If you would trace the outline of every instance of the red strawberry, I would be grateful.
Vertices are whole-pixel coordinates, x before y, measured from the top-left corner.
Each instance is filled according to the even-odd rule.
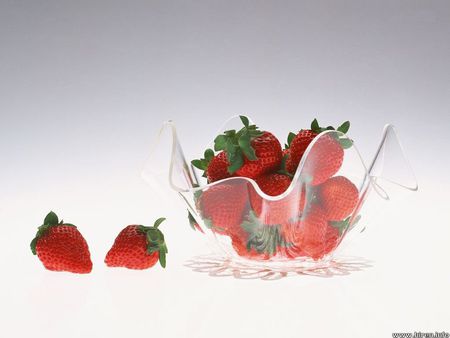
[[[213,149],[207,149],[204,154],[204,159],[194,160],[191,163],[196,167],[204,171],[203,177],[207,177],[208,182],[211,183],[223,179],[228,178],[232,176],[228,171],[229,162],[228,162],[226,154],[223,151],[215,155]]]
[[[253,209],[263,224],[272,225],[286,223],[290,218],[295,217],[298,210],[298,205],[295,200],[296,196],[294,192],[280,200],[274,201],[268,201],[261,197],[255,189],[250,189],[250,202]],[[264,193],[270,196],[276,196],[280,195],[286,191],[290,185],[292,180],[290,177],[282,174],[274,173],[260,176],[255,181]]]
[[[283,225],[282,232],[287,244],[283,254],[290,258],[301,256],[305,256],[317,259],[321,258],[324,255],[327,238],[327,232],[328,224],[326,220],[325,215],[321,207],[316,204],[312,204],[311,207],[305,215],[304,214],[300,220],[290,222]]]
[[[283,173],[287,175],[293,176],[291,173],[291,171],[289,171],[287,166],[289,161],[290,155],[290,149],[288,148],[282,150],[282,159],[280,167],[279,173]]]
[[[140,270],[149,268],[155,265],[158,260],[163,268],[166,266],[166,255],[168,251],[165,243],[164,236],[158,227],[166,218],[158,218],[152,227],[148,227],[140,225],[129,225],[122,230],[117,237],[112,247],[107,254],[105,258],[105,262],[108,267],[124,267],[130,269],[135,269]]]
[[[340,237],[340,233],[339,229],[330,225],[329,225],[325,234],[325,242],[323,250],[323,254],[325,255],[329,253],[335,249],[339,242]]]
[[[288,173],[292,173],[290,174],[294,175],[297,169],[298,165],[299,164],[295,165],[295,163],[290,157],[290,152],[286,159],[285,166],[286,169]]]
[[[75,273],[90,273],[92,269],[92,264],[88,245],[76,226],[59,220],[55,213],[51,212],[45,217],[44,224],[39,227],[36,235],[30,245],[33,254],[37,255],[46,269],[54,271],[67,271]]]
[[[341,145],[335,139],[328,135],[323,135],[316,141],[308,154],[304,167],[304,174],[312,178],[311,185],[317,185],[322,183],[335,174],[340,168],[343,162],[344,155],[344,151]]]
[[[312,205],[306,216],[301,220],[300,235],[300,245],[301,249],[306,255],[315,259],[320,258],[323,254],[323,249],[325,242],[325,237],[328,225],[323,209],[317,205]]]
[[[292,142],[296,136],[296,134],[292,132],[290,132],[287,139],[287,143],[285,143],[285,148],[283,149],[282,156],[283,154],[281,166],[279,173],[280,172],[290,175],[294,173],[296,168],[292,168],[292,161],[290,158],[290,148],[292,144]]]
[[[266,131],[261,136],[257,137],[251,141],[251,146],[254,150],[256,156],[256,160],[252,160],[246,157],[244,159],[244,164],[236,171],[236,175],[243,177],[255,178],[261,175],[278,169],[281,163],[282,155],[282,151],[280,143],[274,135]]]
[[[244,211],[247,205],[247,186],[242,182],[232,182],[228,183],[222,183],[214,185],[203,191],[198,200],[198,208],[207,225],[215,232],[229,235],[235,233],[240,227],[242,220]]]
[[[256,190],[252,188],[250,190],[250,203],[255,213],[259,218],[262,223],[267,225],[284,224],[304,213],[307,200],[306,192],[303,188],[300,194],[297,186],[295,186],[293,190],[286,196],[280,200],[272,201],[266,200],[260,196]],[[289,176],[277,173],[261,175],[260,177],[255,180],[262,191],[269,196],[276,196],[280,195],[286,191],[290,185],[292,180]]]
[[[286,161],[286,170],[292,174],[294,174],[304,153],[311,141],[319,134],[311,130],[301,130],[295,137],[292,141],[290,145],[290,149],[289,156]]]
[[[263,252],[259,253],[255,248],[249,247],[247,246],[248,240],[247,236],[242,236],[233,235],[231,238],[233,248],[238,255],[249,259],[264,260],[266,260],[270,258],[268,254]]]
[[[267,131],[263,132],[258,130],[258,127],[249,124],[248,118],[244,116],[240,116],[244,126],[240,131],[229,130],[220,135],[215,138],[215,151],[223,150],[226,154],[229,162],[228,173],[243,177],[255,178],[261,175],[278,169],[281,163],[282,157],[282,150],[279,142],[274,135]]]
[[[320,141],[318,147],[314,146],[316,149],[316,156],[311,156],[308,164],[310,168],[308,174],[316,176],[313,180],[313,185],[319,184],[337,172],[342,164],[343,156],[343,149],[350,147],[352,143],[349,139],[338,136],[334,134],[332,136],[324,137],[324,141]],[[328,130],[335,130],[331,126],[324,128],[320,127],[315,118],[311,124],[311,129],[302,130],[294,137],[290,134],[288,140],[289,152],[289,156],[286,160],[285,167],[289,173],[294,174],[306,150],[311,142],[322,132]],[[347,121],[337,128],[338,132],[346,133],[351,124]],[[337,149],[338,145],[342,149]],[[335,142],[331,141],[332,138]]]
[[[329,179],[327,181],[320,185],[319,192],[319,197],[321,204],[324,209],[328,221],[337,221],[342,220],[348,216],[349,216],[356,206],[359,198],[359,192],[355,185],[345,177],[341,176],[337,176]]]

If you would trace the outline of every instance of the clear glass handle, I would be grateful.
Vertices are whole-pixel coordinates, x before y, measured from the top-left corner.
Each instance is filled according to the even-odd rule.
[[[418,183],[411,166],[405,155],[404,150],[397,135],[394,125],[387,124],[384,128],[381,141],[374,157],[368,169],[368,173],[374,188],[383,198],[388,199],[389,197],[383,186],[383,181],[390,182],[412,191],[418,191]]]

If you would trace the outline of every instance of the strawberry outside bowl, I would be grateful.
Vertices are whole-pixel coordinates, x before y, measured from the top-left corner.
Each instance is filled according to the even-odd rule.
[[[417,190],[417,184],[392,125],[385,125],[380,144],[369,166],[365,165],[354,141],[339,131],[329,130],[321,132],[308,146],[286,191],[279,196],[270,196],[264,193],[253,179],[242,177],[232,177],[208,184],[197,170],[186,159],[173,122],[169,121],[163,124],[150,157],[143,170],[143,178],[155,188],[166,181],[171,189],[178,193],[187,208],[189,221],[193,229],[213,243],[220,254],[229,259],[254,266],[313,266],[330,260],[348,234],[354,230],[362,216],[361,209],[370,192],[374,191],[383,198],[388,199],[388,195],[379,183],[385,180],[390,181],[410,190]],[[220,131],[235,129],[240,123],[239,117],[234,116],[224,124]],[[346,145],[336,149],[336,144]],[[161,167],[155,167],[155,163],[160,163]]]

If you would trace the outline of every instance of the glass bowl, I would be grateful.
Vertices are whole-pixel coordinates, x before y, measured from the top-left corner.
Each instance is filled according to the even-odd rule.
[[[374,191],[384,199],[389,199],[380,182],[385,179],[411,190],[417,190],[417,184],[392,125],[386,125],[383,131],[382,138],[375,155],[369,166],[365,165],[354,141],[338,131],[328,130],[321,133],[311,142],[304,154],[288,189],[280,196],[269,196],[262,191],[252,178],[233,177],[208,184],[186,159],[173,122],[168,120],[163,125],[154,146],[154,150],[143,171],[143,178],[154,187],[160,185],[163,180],[167,180],[171,189],[179,194],[186,206],[192,228],[216,246],[222,254],[235,260],[242,260],[253,265],[314,265],[331,259],[349,232],[354,231],[362,215],[361,209],[370,192]],[[241,122],[236,115],[225,123],[221,130],[235,129]],[[346,142],[348,149],[335,146]],[[162,163],[161,167],[155,167],[155,163]]]

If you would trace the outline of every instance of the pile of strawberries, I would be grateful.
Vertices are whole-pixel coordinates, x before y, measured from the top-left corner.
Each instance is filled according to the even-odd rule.
[[[291,258],[304,256],[319,259],[334,249],[350,222],[350,216],[357,206],[359,195],[358,190],[350,180],[343,176],[336,175],[342,166],[346,149],[352,146],[352,141],[345,136],[350,126],[348,121],[337,128],[329,127],[321,128],[315,118],[309,129],[303,129],[296,133],[289,133],[287,143],[283,149],[277,138],[270,132],[261,130],[244,116],[239,116],[244,126],[238,131],[229,129],[214,139],[214,150],[208,148],[204,153],[204,158],[192,161],[192,165],[201,170],[209,184],[233,177],[242,177],[253,179],[264,194],[271,196],[285,195],[280,199],[266,200],[249,180],[227,180],[198,191],[196,195],[196,206],[206,225],[216,233],[229,236],[234,249],[241,256],[253,259],[268,259],[276,255]],[[301,176],[286,194],[301,163]],[[200,228],[190,214],[190,223]],[[304,155],[311,143],[311,147],[305,159]],[[328,130],[338,131],[329,133],[319,134]]]

